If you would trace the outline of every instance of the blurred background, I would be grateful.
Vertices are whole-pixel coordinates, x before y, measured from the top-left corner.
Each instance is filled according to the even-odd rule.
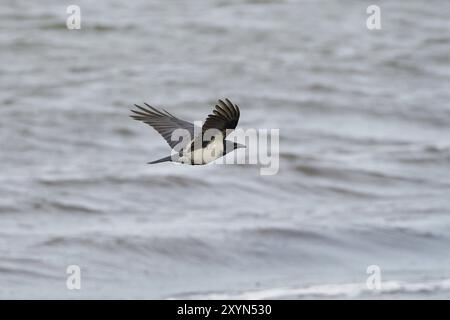
[[[161,1],[50,1],[2,0],[0,12],[0,298],[431,298],[450,298],[450,103],[450,1],[265,1],[261,0]],[[170,163],[150,166],[146,162],[168,155],[169,147],[153,129],[128,117],[132,104],[151,103],[187,120],[204,120],[218,98],[228,97],[241,107],[240,128],[280,128],[280,172],[274,176],[260,176],[258,166],[234,165],[183,166]],[[383,282],[380,292],[366,289],[367,266],[379,265]],[[66,267],[72,264],[81,266],[81,290],[66,289]],[[81,7],[81,30],[66,29],[66,7],[75,4]],[[367,7],[373,4],[380,5],[382,30],[367,30]]]

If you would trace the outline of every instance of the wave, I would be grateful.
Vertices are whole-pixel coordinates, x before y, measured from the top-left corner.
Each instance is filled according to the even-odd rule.
[[[116,176],[107,174],[107,175],[88,176],[64,177],[42,177],[37,179],[38,183],[48,186],[82,186],[102,184],[114,185],[131,184],[143,184],[149,187],[171,187],[208,186],[208,182],[204,179],[200,179],[188,176],[170,175],[118,175]]]
[[[346,167],[334,167],[321,165],[305,164],[300,164],[294,167],[295,171],[296,171],[308,176],[318,177],[322,176],[331,179],[338,179],[341,181],[345,181],[345,180],[357,182],[359,181],[364,182],[376,182],[383,183],[385,179],[392,180],[396,180],[416,182],[423,182],[417,179],[406,177],[391,175],[386,173],[378,172]]]
[[[416,294],[422,296],[425,294],[438,294],[443,292],[450,293],[450,279],[440,279],[423,282],[385,281],[381,282],[381,288],[377,290],[369,289],[365,283],[353,283],[325,284],[302,287],[283,287],[227,293],[228,292],[220,292],[200,294],[192,294],[187,296],[179,295],[175,297],[168,298],[173,299],[183,298],[187,299],[232,300],[254,300],[277,299],[324,299],[335,298],[339,299],[348,298],[383,298],[387,295],[400,298]]]
[[[81,250],[89,250],[90,253],[95,252],[99,254],[93,256],[94,260],[100,257],[106,258],[108,254],[121,257],[128,256],[139,257],[144,260],[146,264],[150,262],[156,262],[160,263],[165,259],[180,261],[184,263],[201,264],[207,263],[225,265],[231,261],[226,254],[217,254],[217,248],[205,238],[190,236],[160,236],[122,235],[108,235],[97,233],[89,233],[87,234],[72,236],[53,236],[46,240],[39,242],[35,247],[44,248],[52,248],[53,251],[58,248],[67,249],[65,248],[77,247]]]

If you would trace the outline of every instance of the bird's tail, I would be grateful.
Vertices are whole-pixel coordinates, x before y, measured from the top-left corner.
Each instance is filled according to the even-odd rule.
[[[168,156],[151,162],[148,162],[148,164],[154,164],[164,162],[172,161],[172,156]]]

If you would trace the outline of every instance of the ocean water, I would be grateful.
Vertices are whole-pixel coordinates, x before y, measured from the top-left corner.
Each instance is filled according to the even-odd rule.
[[[450,298],[450,1],[262,1],[199,1],[77,1],[81,9],[81,30],[66,29],[66,4],[56,1],[2,0],[0,10],[0,298],[104,298],[175,299],[182,298],[329,299]],[[189,121],[204,120],[218,98],[228,97],[241,107],[240,128],[280,129],[279,173],[263,177],[256,165],[229,165],[185,166],[168,163],[150,166],[145,163],[170,154],[164,140],[149,127],[128,117],[133,103],[151,103]],[[366,29],[367,6],[380,5],[382,30]],[[67,290],[68,265],[81,267],[81,290]],[[381,268],[381,290],[370,290],[366,285],[369,265]]]

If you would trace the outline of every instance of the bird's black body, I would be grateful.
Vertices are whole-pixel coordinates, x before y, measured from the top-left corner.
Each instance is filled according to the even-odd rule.
[[[156,131],[162,135],[169,145],[175,151],[174,155],[162,158],[148,163],[152,164],[169,161],[195,165],[202,165],[213,161],[238,148],[245,146],[229,141],[225,139],[227,134],[236,127],[240,116],[240,111],[237,105],[235,105],[229,100],[225,98],[225,102],[219,99],[212,114],[208,116],[201,129],[201,133],[196,135],[197,128],[191,123],[177,118],[165,110],[160,111],[145,103],[147,108],[135,105],[139,110],[131,110],[134,114],[130,116],[136,120],[142,121],[153,127]],[[184,133],[179,140],[173,139],[175,131],[181,129]]]

